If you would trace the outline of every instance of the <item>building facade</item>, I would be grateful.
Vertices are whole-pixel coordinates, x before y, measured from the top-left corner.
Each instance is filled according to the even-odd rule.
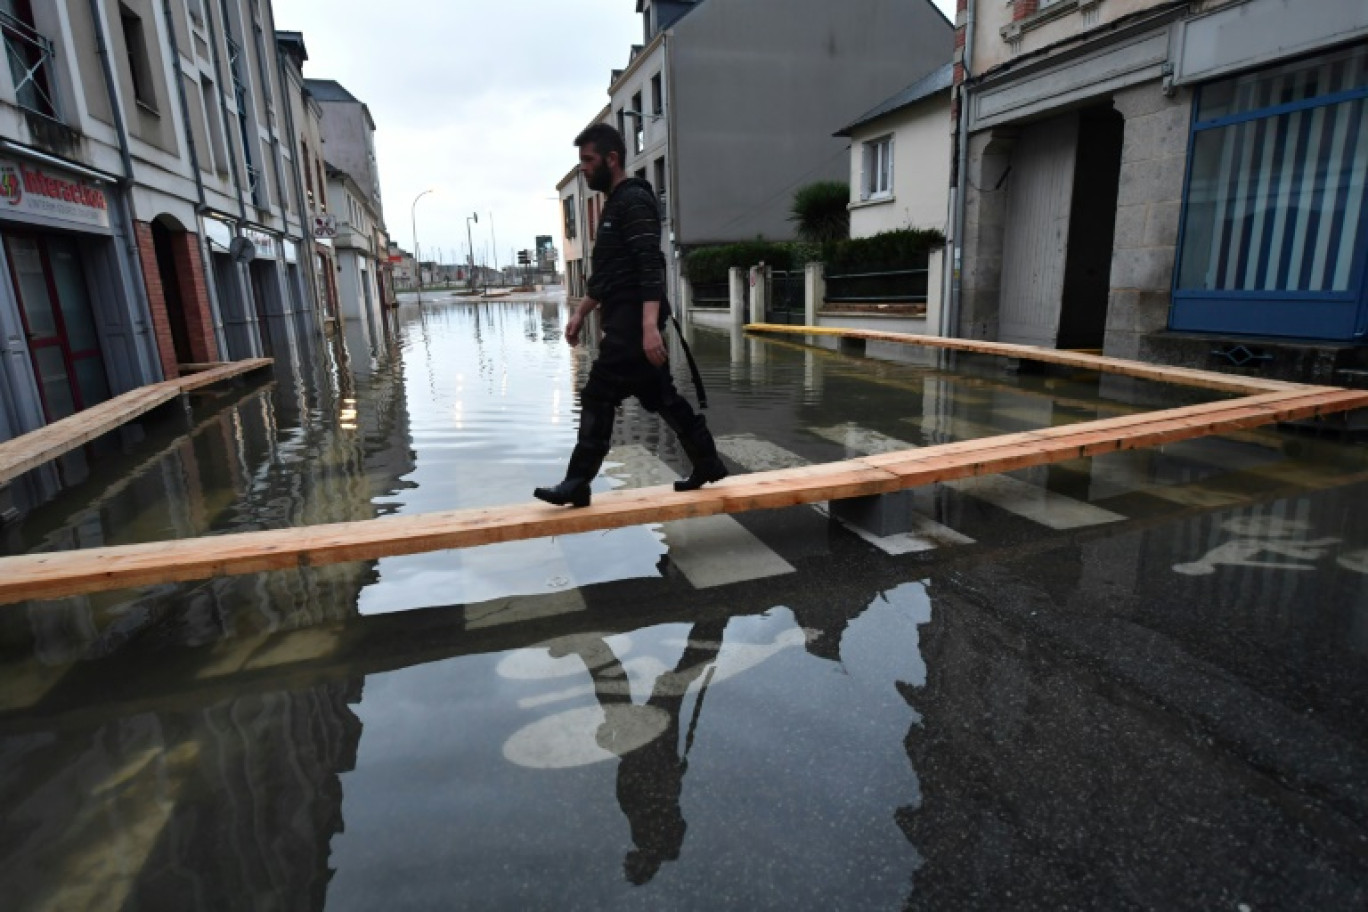
[[[0,180],[8,205],[0,208],[0,338],[0,440],[20,435],[140,385],[179,375],[185,365],[261,355],[296,330],[264,325],[305,309],[308,294],[298,265],[304,226],[299,199],[290,189],[294,160],[284,119],[275,47],[262,36],[273,34],[271,4],[232,0],[9,0],[0,10],[7,65],[0,74]]]
[[[336,259],[333,247],[335,221],[328,208],[326,171],[323,144],[323,109],[306,87],[303,66],[309,56],[302,36],[299,32],[276,32],[276,40],[280,53],[282,81],[286,88],[292,132],[296,139],[294,151],[299,167],[295,169],[305,222],[304,246],[309,252],[309,262],[304,271],[309,280],[313,310],[325,320],[336,320],[339,312],[336,279]]]
[[[754,239],[785,240],[794,236],[789,210],[794,191],[810,182],[845,178],[847,143],[830,135],[834,128],[886,98],[893,90],[941,66],[951,54],[952,28],[931,3],[855,0],[836,5],[820,0],[701,0],[697,2],[638,0],[645,43],[632,49],[627,67],[612,73],[605,120],[621,130],[627,145],[626,172],[650,180],[660,196],[670,295],[678,299],[679,259],[690,247]],[[587,209],[587,242],[592,243],[592,198]]]
[[[1346,369],[1361,368],[1368,320],[1365,260],[1368,256],[1368,117],[1368,6],[1354,0],[1210,0],[1201,3],[1134,0],[1016,0],[1007,4],[960,0],[957,75],[961,89],[955,244],[961,265],[951,310],[957,334],[1055,347],[1101,349],[1108,355],[1332,381]]]
[[[329,204],[340,225],[345,221],[354,231],[363,223],[370,236],[364,246],[369,252],[369,280],[374,290],[373,303],[377,306],[393,306],[396,302],[392,272],[388,259],[389,240],[385,222],[374,136],[376,127],[368,106],[356,98],[337,81],[323,79],[305,79],[306,88],[320,106],[323,113],[321,127],[327,168],[345,174],[351,183],[345,190],[360,211],[352,212],[338,207],[349,204],[346,196],[332,196],[332,188],[345,189],[329,176]],[[343,312],[354,306],[370,306],[370,300],[347,301],[345,291],[339,289],[344,301]],[[339,245],[336,267],[340,275],[347,272]]]

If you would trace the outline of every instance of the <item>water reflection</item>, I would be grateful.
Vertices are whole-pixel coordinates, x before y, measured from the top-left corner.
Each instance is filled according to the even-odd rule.
[[[788,569],[755,579],[731,570],[720,584],[689,575],[735,558],[663,526],[16,605],[0,619],[0,871],[14,908],[267,908],[964,907],[1023,906],[1216,904],[1264,883],[1267,904],[1346,906],[1365,889],[1355,841],[1368,830],[1368,612],[1368,515],[1356,508],[1368,482],[1363,448],[1268,431],[1017,472],[1013,481],[1118,517],[1097,525],[1048,525],[1012,499],[948,484],[918,492],[910,503],[960,538],[897,554],[806,506],[744,515],[739,527]],[[87,464],[99,466],[0,530],[10,553],[288,526],[523,500],[569,446],[586,356],[563,345],[563,302],[461,303],[401,308],[361,342],[330,335],[281,356],[271,380],[198,394],[189,410],[155,415]],[[1154,398],[1151,387],[1052,374],[1007,373],[945,358],[910,364],[780,342],[744,342],[694,327],[691,341],[714,401],[709,422],[765,459],[824,461],[878,446],[927,445],[1135,411]],[[600,485],[683,459],[653,416],[629,409],[617,424],[618,467]]]

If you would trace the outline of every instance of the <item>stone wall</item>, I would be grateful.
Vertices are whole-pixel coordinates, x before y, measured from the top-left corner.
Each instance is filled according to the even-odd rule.
[[[1105,346],[1106,355],[1127,358],[1142,357],[1143,336],[1167,328],[1186,165],[1191,112],[1191,92],[1183,91],[1166,98],[1155,81],[1116,92],[1112,103],[1125,119],[1124,136],[1115,228]]]

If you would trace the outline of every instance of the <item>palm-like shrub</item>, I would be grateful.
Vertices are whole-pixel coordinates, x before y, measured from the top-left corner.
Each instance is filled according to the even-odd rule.
[[[849,235],[849,205],[850,189],[848,183],[839,181],[819,181],[800,188],[795,194],[790,211],[790,221],[796,222],[798,237],[811,243],[822,244],[847,239]]]

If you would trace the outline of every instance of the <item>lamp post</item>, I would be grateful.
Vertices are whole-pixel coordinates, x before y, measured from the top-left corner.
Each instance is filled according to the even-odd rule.
[[[495,236],[493,221],[492,210],[489,214],[489,219],[491,234],[491,251],[493,258],[493,266],[497,277],[500,276],[497,256],[497,242]],[[503,283],[501,277],[498,282],[501,288]]]
[[[432,187],[421,192],[413,201],[411,208],[412,231],[414,251],[413,253],[417,276],[418,303],[421,304],[422,281],[422,268],[416,228],[416,205],[422,197],[434,191]]]
[[[478,224],[478,213],[474,213],[470,216],[466,217],[468,237],[468,286],[473,292],[474,286],[473,255],[473,245],[471,231],[471,220]]]

